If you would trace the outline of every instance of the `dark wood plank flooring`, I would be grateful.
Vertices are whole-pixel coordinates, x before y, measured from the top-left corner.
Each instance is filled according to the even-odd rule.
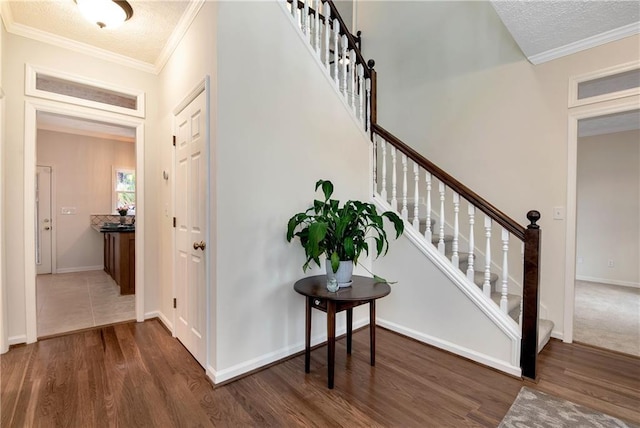
[[[347,358],[344,339],[337,342],[335,390],[326,389],[326,346],[312,351],[311,374],[304,374],[304,356],[298,356],[226,385],[215,388],[208,382],[203,370],[177,340],[173,339],[156,319],[142,323],[126,323],[44,340],[35,344],[14,347],[0,358],[1,410],[1,427],[100,427],[104,426],[147,427],[235,426],[430,427],[496,426],[506,413],[522,386],[526,385],[636,423],[640,422],[640,359],[583,346],[552,341],[541,354],[539,384],[525,382],[383,329],[378,329],[376,368],[369,367],[368,329],[354,333],[353,355]]]

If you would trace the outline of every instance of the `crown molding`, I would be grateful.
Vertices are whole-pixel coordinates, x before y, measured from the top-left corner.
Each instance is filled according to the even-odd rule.
[[[627,37],[640,34],[640,22],[637,22],[595,35],[557,48],[552,49],[527,57],[532,64],[536,65],[569,55],[591,48]]]
[[[160,73],[164,67],[193,22],[206,0],[191,0],[187,9],[183,14],[157,59],[154,66],[156,75]]]
[[[80,53],[115,63],[146,72],[156,74],[154,65],[146,62],[141,61],[122,55],[118,54],[93,46],[29,27],[22,24],[14,23],[7,25],[7,31],[13,34],[63,48]]]

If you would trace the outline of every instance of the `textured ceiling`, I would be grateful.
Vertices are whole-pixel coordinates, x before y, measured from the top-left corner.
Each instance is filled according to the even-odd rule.
[[[534,1],[492,0],[492,4],[503,22],[529,60],[535,63],[541,62],[536,57],[543,58],[548,53],[548,60],[563,55],[552,55],[553,51],[566,55],[583,49],[638,33],[640,26],[640,3],[636,0],[631,1],[555,0]]]
[[[69,42],[86,45],[99,49],[156,67],[173,34],[184,15],[189,11],[190,1],[128,0],[134,11],[132,18],[116,29],[101,28],[85,20],[82,16],[74,0],[43,0],[41,1],[3,1],[3,18],[8,31],[29,37],[42,39],[67,46]]]

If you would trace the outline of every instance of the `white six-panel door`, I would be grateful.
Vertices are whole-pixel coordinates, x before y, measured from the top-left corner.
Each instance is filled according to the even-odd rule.
[[[207,232],[206,228],[207,174],[206,91],[203,91],[185,108],[175,116],[176,141],[175,156],[175,215],[176,219],[175,236],[176,247],[175,260],[176,317],[175,335],[201,364],[205,368],[206,350],[206,259]]]
[[[36,173],[36,268],[37,274],[52,274],[52,227],[53,227],[51,207],[51,181],[52,171],[50,166],[37,166]]]

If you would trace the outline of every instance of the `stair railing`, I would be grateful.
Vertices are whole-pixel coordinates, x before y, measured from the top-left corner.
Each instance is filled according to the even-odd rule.
[[[519,313],[515,317],[522,331],[520,363],[523,377],[536,379],[538,331],[540,241],[541,229],[536,223],[540,218],[539,211],[530,211],[526,214],[530,224],[525,228],[476,193],[410,147],[377,123],[377,75],[374,61],[365,62],[360,50],[361,39],[351,34],[333,2],[329,0],[286,0],[293,18],[347,103],[374,143],[374,187],[379,196],[386,201],[430,243],[457,268],[461,269],[470,282],[478,284],[486,297],[494,300],[504,314],[509,314],[512,310],[510,287],[521,287]],[[464,234],[460,230],[461,208],[467,208]],[[499,240],[492,239],[494,223],[500,226]],[[483,221],[476,225],[480,212],[484,214]],[[397,184],[399,170],[402,185]],[[476,228],[482,231],[476,239]],[[437,223],[437,230],[432,230],[432,225]],[[501,255],[494,259],[492,253]]]

